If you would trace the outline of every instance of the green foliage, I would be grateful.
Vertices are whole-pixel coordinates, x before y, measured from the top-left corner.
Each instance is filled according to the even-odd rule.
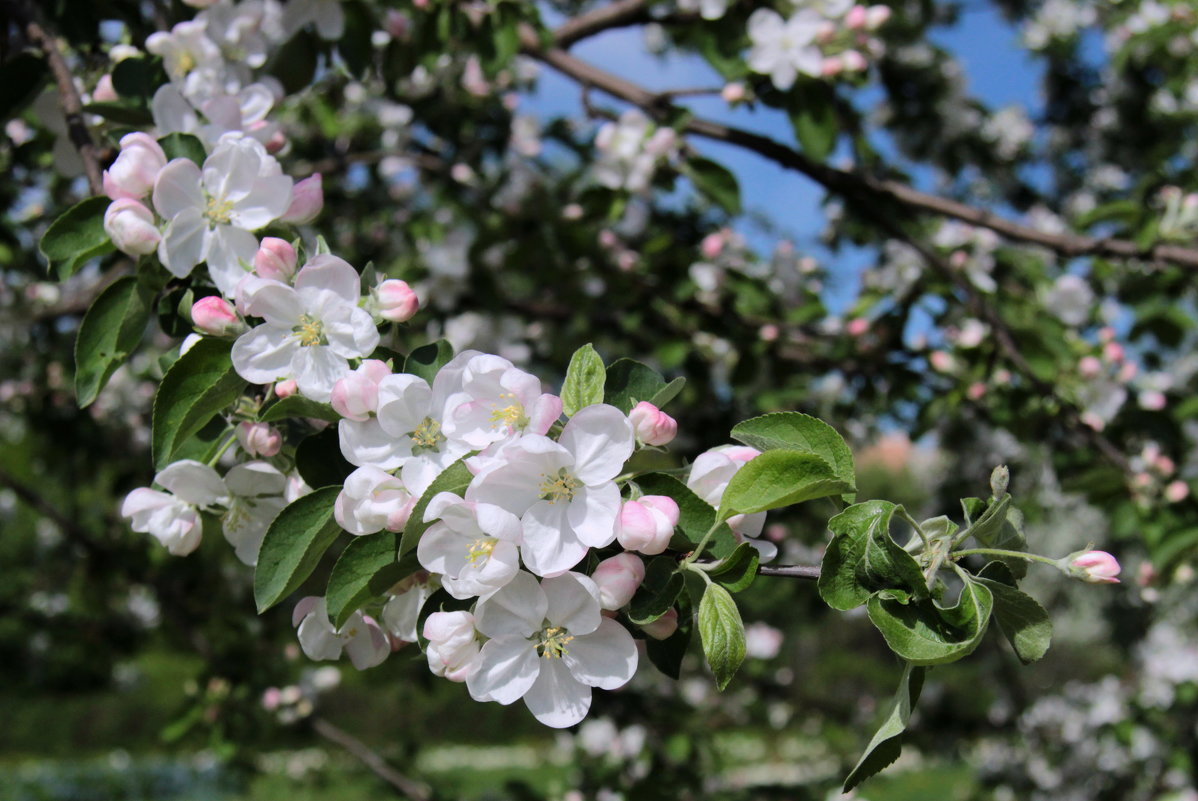
[[[195,344],[172,365],[163,378],[154,398],[151,438],[152,451],[155,465],[159,470],[171,462],[183,445],[211,419],[235,402],[248,383],[234,371],[230,357],[231,343],[221,339],[204,338]]]
[[[634,595],[628,610],[628,618],[635,624],[646,624],[658,619],[672,607],[682,592],[684,585],[684,580],[675,559],[668,556],[657,556],[652,559],[646,568],[645,578]]]
[[[407,357],[403,366],[403,372],[418,376],[423,379],[431,385],[440,369],[452,359],[454,355],[452,347],[446,340],[441,339],[414,349]]]
[[[722,585],[731,592],[736,593],[746,589],[755,581],[760,560],[759,551],[749,543],[745,542],[738,545],[730,555],[721,560],[718,567],[711,569],[708,574],[711,579]]]
[[[1028,664],[1042,658],[1049,649],[1052,633],[1052,624],[1047,612],[1036,600],[1016,587],[1016,580],[1003,562],[991,562],[973,579],[988,588],[994,596],[994,619],[1022,662]]]
[[[658,372],[640,362],[626,358],[620,358],[606,368],[603,402],[612,405],[626,413],[639,402],[646,401],[660,408],[674,398],[685,384],[685,378],[679,377],[668,383],[664,379]]]
[[[709,584],[700,601],[698,615],[698,627],[705,656],[715,678],[718,689],[724,690],[745,658],[745,637],[744,626],[735,601],[726,589],[717,584]]]
[[[912,710],[920,695],[926,669],[907,662],[905,666],[897,692],[883,723],[876,732],[859,760],[844,781],[843,791],[847,793],[866,779],[876,774],[897,760],[901,752],[902,736],[908,726]]]
[[[840,479],[826,460],[816,454],[787,450],[774,450],[765,452],[751,460],[735,473],[722,497],[719,513],[721,521],[738,514],[750,514],[816,499],[853,491],[853,484]]]
[[[891,650],[904,659],[916,665],[935,665],[956,661],[971,653],[982,640],[993,606],[993,595],[985,585],[970,577],[965,582],[957,603],[946,608],[932,598],[917,600],[889,599],[881,592],[873,594],[866,603],[870,620],[882,634]]]
[[[787,111],[802,153],[817,162],[823,162],[832,154],[840,128],[840,122],[836,113],[834,92],[828,84],[822,81],[802,80],[793,88],[787,102]]]
[[[734,174],[725,167],[709,159],[694,156],[686,162],[682,172],[694,183],[695,187],[730,215],[737,215],[741,213],[741,201],[739,184]]]
[[[283,509],[268,528],[260,550],[254,576],[254,599],[260,613],[280,602],[303,583],[311,574],[325,552],[342,531],[333,516],[333,508],[340,491],[339,487],[324,487],[298,499]]]
[[[313,488],[341,485],[354,468],[344,457],[341,451],[338,431],[334,426],[310,435],[301,441],[296,448],[295,459],[296,468],[305,482]]]
[[[340,554],[330,574],[326,594],[327,611],[335,627],[340,628],[353,613],[369,600],[380,595],[420,567],[411,554],[402,564],[397,557],[399,538],[398,533],[385,530],[374,534],[355,537]]]
[[[75,345],[75,392],[80,408],[91,405],[116,370],[139,345],[149,320],[149,310],[142,290],[136,278],[128,276],[117,280],[104,290],[88,310],[81,322]]]
[[[458,460],[439,474],[424,492],[414,507],[403,532],[398,551],[401,558],[416,548],[421,537],[432,521],[424,521],[425,511],[432,498],[443,491],[462,495],[473,477],[463,460]]]
[[[0,64],[0,121],[6,122],[13,117],[32,101],[44,84],[49,74],[44,59],[38,54],[24,51]]]
[[[162,148],[168,160],[183,158],[190,160],[198,166],[202,166],[207,156],[206,151],[201,141],[193,135],[179,132],[175,132],[159,138],[158,143]]]
[[[715,526],[715,531],[708,543],[706,552],[717,558],[724,558],[736,548],[737,541],[726,524],[716,525],[716,510],[700,498],[684,484],[671,476],[660,474],[648,474],[637,478],[636,483],[644,494],[668,496],[679,505],[680,515],[672,547],[678,550],[687,551],[697,546],[707,532]]]
[[[745,420],[734,427],[731,432],[732,437],[745,444],[762,451],[782,449],[813,453],[823,458],[832,468],[837,478],[855,488],[856,479],[852,452],[843,438],[834,428],[821,420],[798,412],[779,412]]]
[[[262,422],[274,422],[294,418],[306,418],[322,420],[336,424],[343,418],[328,404],[312,400],[297,394],[279,399],[263,408],[258,415],[258,420]]]
[[[571,417],[581,409],[594,404],[603,403],[606,375],[602,359],[591,345],[587,344],[577,350],[571,358],[561,392],[563,411],[567,417]]]
[[[55,269],[59,280],[64,280],[72,275],[90,260],[112,252],[113,246],[103,224],[104,214],[111,202],[107,197],[98,196],[86,199],[73,206],[62,214],[48,227],[39,244],[40,251],[49,263],[49,267]]]

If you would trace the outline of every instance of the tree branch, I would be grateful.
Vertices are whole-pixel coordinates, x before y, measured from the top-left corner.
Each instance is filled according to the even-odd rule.
[[[560,48],[568,48],[578,41],[609,29],[628,26],[649,21],[648,4],[645,0],[618,0],[598,7],[590,12],[568,20],[553,32],[554,41]]]
[[[758,569],[758,574],[764,576],[795,578],[809,580],[818,580],[821,572],[820,566],[816,565],[809,566],[805,565],[761,565]]]
[[[75,87],[71,71],[58,47],[55,37],[36,17],[34,11],[24,3],[13,0],[5,4],[21,23],[30,42],[40,48],[45,56],[58,88],[59,103],[65,117],[69,136],[83,162],[91,195],[103,194],[102,176],[98,151],[84,122],[81,97]]]
[[[388,764],[381,756],[355,737],[321,717],[313,717],[311,721],[313,729],[323,737],[343,748],[369,768],[374,773],[412,801],[430,801],[432,794],[426,786],[407,777]]]
[[[1198,268],[1198,249],[1162,244],[1142,248],[1133,241],[1072,234],[1052,234],[1014,222],[956,201],[922,192],[900,182],[884,179],[854,171],[842,170],[820,163],[777,141],[752,132],[699,117],[691,117],[682,131],[739,146],[808,177],[836,194],[871,197],[873,203],[897,202],[912,209],[951,218],[991,230],[1011,240],[1045,247],[1065,257],[1095,256],[1165,262]],[[528,27],[521,30],[522,47],[525,53],[545,63],[584,86],[596,88],[641,108],[652,115],[661,116],[672,108],[668,94],[655,93],[583,61],[559,48],[544,49],[534,31]],[[588,30],[598,26],[598,19],[589,22]],[[587,15],[572,22],[577,22],[594,16]],[[566,23],[559,31],[564,30],[573,23]]]
[[[95,555],[98,549],[89,531],[62,511],[57,505],[17,479],[6,470],[0,466],[0,485],[8,487],[19,499],[43,516],[54,522],[67,537],[90,554]]]

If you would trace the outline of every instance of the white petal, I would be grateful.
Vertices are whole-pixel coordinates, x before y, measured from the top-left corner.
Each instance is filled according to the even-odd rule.
[[[552,504],[547,501],[537,501],[522,518],[523,532],[522,557],[529,570],[538,575],[552,575],[568,570],[578,564],[586,555],[588,548],[575,535],[566,522],[567,507],[562,504]]]
[[[590,687],[576,680],[561,658],[541,658],[540,670],[536,680],[524,696],[525,703],[536,719],[545,725],[556,728],[565,728],[582,722],[590,708],[592,691]]]
[[[638,655],[634,640],[627,630],[614,620],[603,618],[595,632],[575,639],[568,644],[567,652],[563,658],[575,679],[588,685],[608,690],[616,689],[627,683],[636,671]]]
[[[504,705],[513,703],[525,694],[534,683],[541,668],[540,660],[534,644],[521,636],[515,635],[489,640],[480,651],[477,670],[467,678],[467,686],[472,697],[478,700],[492,700]]]
[[[579,540],[588,546],[598,548],[607,546],[614,541],[616,534],[616,523],[621,507],[621,499],[619,489],[613,481],[597,487],[583,487],[576,491],[573,500],[568,504],[567,524]]]
[[[293,355],[301,348],[290,332],[270,325],[261,325],[240,336],[233,345],[231,357],[235,369],[240,376],[251,383],[265,384],[291,376]]]
[[[531,574],[520,572],[507,585],[479,603],[476,612],[476,629],[490,637],[517,636],[526,638],[542,628],[548,606],[547,598],[535,578]]]
[[[213,468],[195,460],[183,460],[170,464],[155,476],[155,482],[164,487],[186,502],[203,507],[212,505],[227,496],[228,492],[225,483]]]
[[[209,157],[205,160],[202,172],[203,184],[209,195],[222,201],[237,201],[248,195],[258,176],[261,158],[265,153],[260,144],[251,139],[232,135],[223,138]]]
[[[240,228],[250,231],[256,230],[265,226],[282,215],[291,203],[293,182],[289,176],[279,175],[258,178],[247,195],[236,202],[230,212],[230,222]]]
[[[368,622],[361,624],[358,634],[350,639],[345,645],[345,649],[349,656],[352,664],[358,670],[363,670],[379,665],[390,653],[390,645],[385,635],[378,626]]]
[[[332,387],[338,380],[352,372],[345,358],[336,354],[326,346],[301,346],[294,353],[292,361],[293,376],[301,394],[314,400],[327,403],[331,396]]]
[[[282,495],[286,485],[287,477],[272,465],[264,461],[253,461],[233,466],[225,476],[224,482],[232,494],[245,497]]]
[[[380,335],[371,315],[363,309],[348,305],[344,305],[323,317],[324,332],[331,350],[347,358],[359,358],[367,356],[379,345]]]
[[[635,445],[635,436],[630,421],[618,408],[604,404],[599,404],[582,409],[576,413],[565,426],[559,439],[559,444],[574,456],[573,475],[585,484],[597,484],[614,479],[632,453]]]
[[[298,325],[303,314],[303,308],[300,298],[294,289],[281,282],[272,280],[258,279],[248,283],[243,289],[244,295],[243,300],[246,314],[263,318],[273,325],[288,329]]]
[[[378,420],[383,429],[395,437],[405,436],[415,430],[430,413],[430,402],[432,391],[427,382],[416,376],[408,374],[393,374],[383,378],[378,385]]]
[[[210,275],[220,291],[227,297],[233,297],[241,280],[251,274],[252,265],[258,246],[258,242],[254,235],[237,227],[222,225],[215,227],[210,235],[206,257]]]
[[[341,420],[338,427],[340,447],[343,456],[352,464],[359,467],[372,466],[387,470],[393,470],[399,467],[411,456],[410,439],[398,439],[387,433],[379,424],[378,420],[372,418],[364,421]]]
[[[205,200],[200,184],[200,168],[187,158],[178,158],[169,162],[158,174],[153,192],[153,203],[159,215],[169,220],[187,209],[202,211],[205,207]]]
[[[551,625],[563,627],[572,635],[588,635],[596,630],[601,620],[600,605],[597,587],[591,579],[578,573],[566,573],[556,577],[544,579],[541,585],[548,602],[546,618]]]
[[[522,528],[519,518],[510,512],[496,505],[485,503],[477,503],[475,511],[479,528],[485,533],[502,541],[507,541],[520,544],[522,535]]]
[[[163,264],[175,277],[186,277],[197,264],[204,259],[209,231],[205,220],[198,209],[184,209],[172,218],[165,229],[158,245],[158,257]]]
[[[313,289],[322,289],[330,291],[346,302],[352,304],[356,304],[361,295],[360,286],[360,277],[356,270],[346,261],[330,254],[322,254],[313,258],[304,265],[296,275],[295,286],[297,290]]]

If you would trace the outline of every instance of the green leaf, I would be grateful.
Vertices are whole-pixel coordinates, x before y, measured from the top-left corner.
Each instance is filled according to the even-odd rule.
[[[413,558],[402,565],[397,556],[399,536],[396,532],[383,531],[376,534],[355,537],[341,553],[330,574],[326,596],[328,613],[335,627],[340,628],[353,613],[371,599],[380,596],[402,579],[420,568]]]
[[[707,661],[715,676],[717,688],[722,691],[728,684],[745,657],[745,635],[743,623],[735,602],[727,590],[717,584],[709,584],[703,594],[699,607],[698,623],[701,641]]]
[[[581,409],[594,404],[603,403],[606,374],[602,359],[589,343],[575,351],[569,364],[561,394],[563,411],[567,417],[571,417]]]
[[[943,607],[930,598],[907,603],[883,598],[876,594],[870,597],[867,606],[869,618],[883,635],[889,647],[899,656],[917,665],[934,665],[955,661],[971,653],[982,639],[993,605],[993,595],[986,586],[972,580],[965,583],[957,603],[950,607]]]
[[[75,345],[75,388],[79,406],[86,407],[93,402],[115,371],[128,357],[141,341],[150,317],[150,311],[140,291],[136,278],[129,276],[116,280],[100,294],[85,314],[80,326]]]
[[[884,721],[876,732],[859,760],[844,782],[843,792],[847,793],[866,779],[874,775],[894,762],[901,754],[901,736],[908,726],[912,710],[920,695],[926,669],[906,663],[897,692]]]
[[[899,588],[907,591],[909,595],[919,597],[925,594],[927,585],[923,574],[916,559],[895,542],[889,531],[889,516],[884,523],[870,527],[866,538],[864,557],[859,567],[859,572],[870,587],[875,589],[888,588]]]
[[[803,154],[816,161],[824,162],[834,150],[839,130],[839,122],[837,117],[833,90],[821,82],[805,81],[795,87],[788,103],[788,113]]]
[[[318,65],[320,45],[316,41],[314,35],[306,31],[301,31],[277,49],[266,68],[267,72],[279,80],[283,85],[287,95],[298,93],[312,82]]]
[[[603,402],[612,405],[626,413],[639,402],[646,401],[652,402],[653,398],[667,386],[662,376],[650,367],[632,359],[622,358],[607,366]]]
[[[731,215],[741,214],[740,188],[735,175],[724,166],[712,160],[700,157],[693,157],[685,163],[684,172],[698,190]]]
[[[774,450],[765,452],[749,461],[734,474],[723,495],[719,511],[720,519],[725,520],[737,514],[750,514],[800,503],[814,499],[853,491],[855,486],[836,477],[833,469],[826,460],[816,454],[785,450]]]
[[[637,477],[636,483],[644,494],[668,496],[678,504],[680,515],[674,539],[671,544],[672,549],[684,551],[693,549],[716,522],[716,510],[699,497],[678,479],[664,474],[655,473]],[[731,554],[738,544],[727,524],[719,526],[706,547],[705,553],[721,559]]]
[[[650,561],[646,569],[645,578],[631,600],[628,610],[629,621],[642,626],[659,618],[672,607],[682,591],[684,584],[684,579],[678,569],[678,564],[673,558],[666,556],[657,556]]]
[[[331,427],[306,437],[298,444],[295,456],[296,469],[307,484],[312,487],[324,487],[344,484],[345,479],[355,468],[344,457],[341,451],[337,427]]]
[[[744,542],[736,547],[730,555],[721,560],[720,566],[710,571],[707,575],[733,593],[742,591],[750,586],[756,578],[760,557],[758,550],[748,543]]]
[[[662,408],[677,396],[685,386],[686,379],[680,376],[675,378],[654,395],[649,400],[653,405]]]
[[[651,637],[646,638],[646,652],[651,662],[665,675],[676,680],[680,677],[681,663],[689,647],[693,630],[693,607],[688,594],[684,592],[679,595],[677,600],[678,616],[678,628],[672,635],[664,640],[658,640]]]
[[[147,105],[158,84],[153,79],[151,64],[148,59],[140,57],[122,59],[113,69],[111,75],[112,85],[117,94],[127,100],[139,101]]]
[[[169,160],[184,158],[190,160],[198,166],[202,166],[207,157],[206,151],[201,141],[194,135],[176,132],[162,137],[157,140]]]
[[[258,418],[260,422],[271,422],[293,418],[307,418],[323,420],[332,423],[338,423],[342,418],[329,404],[321,403],[302,396],[298,394],[294,394],[285,398],[279,399],[262,410]]]
[[[418,347],[409,354],[404,363],[403,372],[418,376],[431,385],[440,369],[452,359],[454,355],[452,347],[446,340],[443,339]]]
[[[855,486],[855,472],[852,452],[842,436],[831,426],[819,419],[797,412],[778,412],[764,415],[744,421],[733,428],[731,434],[734,439],[762,451],[782,449],[815,453],[823,458],[833,469],[834,475],[851,486]]]
[[[40,240],[39,249],[51,267],[55,267],[59,280],[65,280],[89,260],[110,253],[114,248],[103,224],[104,214],[111,202],[107,197],[99,196],[83,200],[70,208],[51,223]]]
[[[1047,612],[1034,598],[1016,588],[1014,577],[1003,562],[991,562],[974,578],[992,592],[994,599],[994,618],[1003,634],[1011,644],[1022,663],[1029,664],[1044,656],[1051,644],[1052,624]]]
[[[1023,530],[1023,517],[1019,510],[1010,505],[1011,496],[1007,494],[997,502],[992,502],[967,532],[983,547],[1003,550],[1026,551],[1027,543]],[[1016,579],[1021,579],[1027,574],[1027,560],[1010,557],[1000,559],[1010,570]],[[972,511],[976,513],[976,505]]]
[[[254,596],[259,613],[275,605],[296,589],[308,578],[327,549],[342,531],[333,516],[333,508],[340,491],[340,487],[325,487],[300,498],[283,509],[269,526],[263,541],[254,575]]]
[[[424,532],[432,523],[423,520],[426,507],[434,496],[441,492],[451,492],[461,496],[472,480],[473,475],[462,460],[458,460],[448,467],[430,484],[414,507],[403,532],[399,548],[400,558],[415,548]]]
[[[153,116],[147,108],[120,102],[94,102],[83,105],[82,112],[97,115],[111,122],[134,127],[148,127],[154,124]]]
[[[888,501],[875,500],[854,505],[831,519],[828,525],[834,536],[826,549],[817,586],[824,601],[835,610],[847,611],[866,603],[872,593],[885,590],[890,593],[886,598],[893,599],[924,595],[926,591],[923,576],[915,559],[895,543],[889,532],[892,519],[897,507]]]
[[[154,463],[159,470],[168,464],[185,441],[197,432],[214,416],[232,404],[241,394],[248,383],[234,371],[230,357],[231,343],[226,340],[205,337],[195,344],[172,365],[163,378],[154,398],[151,441]]]

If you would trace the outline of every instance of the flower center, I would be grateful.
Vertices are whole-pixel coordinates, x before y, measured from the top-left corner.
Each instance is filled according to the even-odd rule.
[[[299,345],[306,347],[326,344],[323,333],[323,322],[307,314],[300,316],[300,323],[291,330],[298,335]]]
[[[415,430],[409,433],[413,446],[413,453],[418,454],[424,451],[437,450],[441,444],[445,442],[446,438],[441,432],[441,424],[430,417],[425,417]]]
[[[205,215],[213,224],[229,224],[233,207],[233,202],[229,200],[219,200],[213,197],[209,197],[207,201]]]
[[[178,54],[178,63],[179,71],[184,74],[188,73],[195,68],[197,61],[190,51],[185,50]]]
[[[490,557],[497,541],[493,538],[480,538],[471,543],[467,553],[467,560],[471,565],[478,561],[486,562]]]
[[[559,500],[572,501],[576,492],[582,485],[580,481],[568,473],[565,468],[561,468],[556,475],[543,474],[543,481],[539,488],[541,499],[554,503]]]
[[[494,405],[490,417],[490,421],[493,427],[505,427],[509,429],[520,429],[525,427],[528,423],[522,404],[516,400],[514,395],[510,393],[500,393],[500,402],[506,402],[510,405],[500,407],[498,403]]]
[[[575,638],[562,627],[547,627],[535,635],[538,655],[544,658],[561,658],[569,653],[565,646]]]

